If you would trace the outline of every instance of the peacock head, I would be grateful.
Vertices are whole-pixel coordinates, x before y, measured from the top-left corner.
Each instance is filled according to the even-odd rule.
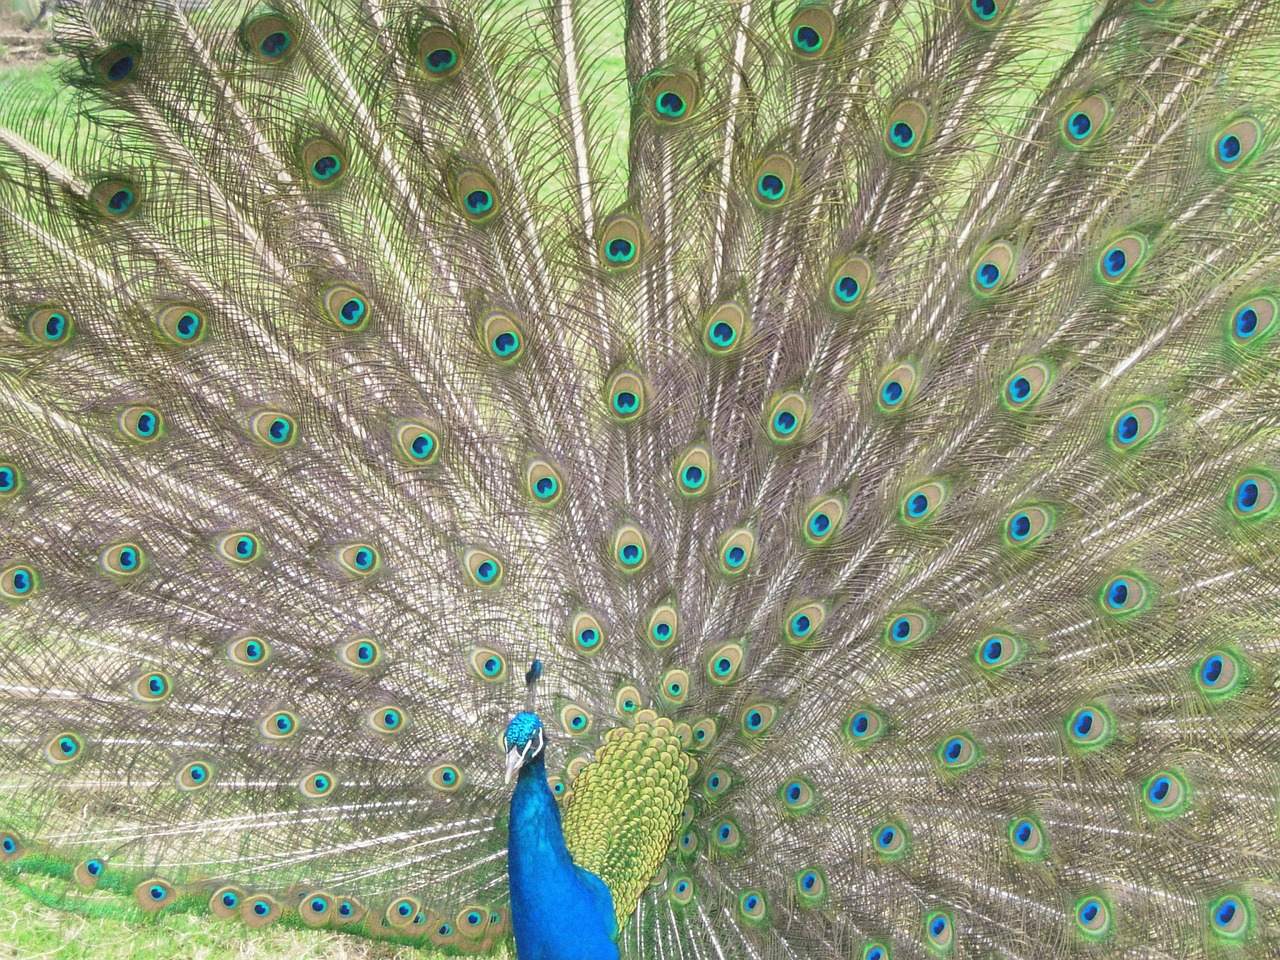
[[[542,722],[535,712],[524,711],[519,713],[510,721],[503,738],[503,746],[506,752],[506,763],[505,778],[508,783],[523,766],[541,754],[545,745]]]

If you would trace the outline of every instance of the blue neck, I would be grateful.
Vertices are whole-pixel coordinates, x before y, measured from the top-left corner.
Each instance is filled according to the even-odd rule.
[[[564,843],[559,809],[547,783],[544,758],[542,753],[522,766],[512,798],[508,845],[508,868],[511,896],[511,916],[518,960],[618,960],[618,950],[611,937],[617,932],[611,896],[599,878],[575,865]]]

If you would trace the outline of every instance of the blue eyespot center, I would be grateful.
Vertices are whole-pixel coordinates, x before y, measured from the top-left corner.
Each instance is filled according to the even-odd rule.
[[[793,42],[797,48],[810,53],[818,51],[823,43],[821,35],[812,26],[802,25],[793,31]]]
[[[457,59],[456,55],[453,50],[446,48],[438,48],[430,52],[425,59],[428,69],[437,73],[443,72],[453,67]]]
[[[1018,844],[1024,846],[1030,842],[1033,836],[1033,826],[1029,823],[1024,821],[1019,824],[1015,830],[1015,839]]]
[[[482,582],[489,582],[495,578],[497,570],[496,564],[488,560],[484,560],[476,568],[476,576]]]
[[[149,894],[152,899],[157,902],[162,901],[167,897],[167,892],[164,887],[157,885],[151,885],[149,888]]]
[[[1259,487],[1256,481],[1250,479],[1242,482],[1239,486],[1236,499],[1237,507],[1243,512],[1250,512],[1256,507],[1259,496]]]
[[[1032,389],[1030,381],[1024,376],[1017,376],[1009,383],[1009,390],[1010,398],[1016,403],[1024,402],[1030,395]]]
[[[976,15],[982,20],[986,21],[994,18],[998,12],[998,8],[995,0],[971,0],[971,8]]]
[[[134,199],[134,195],[132,191],[126,188],[122,188],[118,190],[109,198],[107,206],[112,213],[120,214],[126,212],[132,204]]]
[[[1248,339],[1256,330],[1258,322],[1258,315],[1254,308],[1246,306],[1237,313],[1235,320],[1236,335],[1242,339]]]
[[[797,418],[789,411],[784,410],[778,412],[774,418],[774,429],[780,434],[787,435],[794,431],[797,425]]]
[[[501,356],[505,357],[514,353],[519,344],[518,337],[513,333],[509,331],[504,331],[496,336],[493,341],[494,352]]]
[[[626,544],[620,552],[621,558],[624,563],[631,565],[638,563],[641,557],[641,551],[638,545],[632,544]]]
[[[606,248],[607,255],[610,260],[614,262],[625,262],[631,260],[635,252],[635,245],[630,241],[624,238],[614,238],[608,244]]]
[[[1025,513],[1020,513],[1014,517],[1010,523],[1010,532],[1012,537],[1016,540],[1021,541],[1026,539],[1031,531],[1032,524],[1029,516]]]
[[[119,82],[129,77],[135,68],[135,61],[132,56],[125,54],[116,59],[108,69],[107,74],[108,79],[113,82]]]
[[[1221,927],[1225,927],[1229,925],[1235,917],[1238,909],[1238,904],[1235,900],[1229,899],[1221,904],[1215,912],[1215,923]]]
[[[686,104],[683,98],[673,91],[664,91],[656,98],[655,107],[659,114],[673,119],[678,118],[684,114],[686,109]]]
[[[856,278],[846,275],[840,277],[837,282],[835,288],[838,299],[847,304],[853,302],[858,296],[860,292],[860,285]]]
[[[851,728],[855,736],[862,736],[866,734],[870,726],[870,717],[865,713],[859,713],[852,719]]]
[[[415,458],[424,459],[430,455],[435,445],[434,441],[430,435],[423,433],[415,437],[411,444],[411,450]]]
[[[1171,788],[1171,783],[1168,777],[1158,777],[1152,784],[1149,790],[1149,798],[1154,803],[1160,803],[1167,797]]]
[[[757,710],[753,710],[748,713],[746,720],[747,727],[754,730],[762,726],[763,722],[763,715]]]
[[[908,513],[911,517],[916,518],[922,517],[927,511],[929,507],[929,501],[927,496],[922,493],[916,493],[908,500]]]
[[[979,285],[985,289],[989,289],[995,286],[999,281],[1001,277],[1001,272],[999,268],[995,263],[989,262],[985,262],[979,266],[976,275]]]
[[[1083,738],[1088,736],[1092,729],[1094,724],[1094,714],[1090,711],[1084,711],[1077,717],[1073,727],[1073,731],[1078,738]]]
[[[691,488],[697,488],[702,486],[705,474],[701,468],[695,465],[690,465],[685,468],[682,473],[682,479],[685,486]]]
[[[329,154],[316,159],[312,165],[312,173],[317,180],[325,181],[333,178],[341,172],[341,160],[337,155]]]
[[[758,181],[757,188],[762,197],[771,201],[780,200],[786,190],[786,183],[779,175],[770,173],[762,175]]]
[[[1080,919],[1086,923],[1092,923],[1098,916],[1101,911],[1101,905],[1096,901],[1090,900],[1083,905],[1080,910]]]
[[[719,346],[728,346],[732,344],[736,338],[737,333],[732,325],[723,321],[719,321],[713,325],[711,332],[711,337]]]
[[[263,38],[259,45],[260,52],[269,59],[278,59],[286,53],[292,44],[289,34],[283,31],[276,31]]]
[[[1107,600],[1110,607],[1117,608],[1123,607],[1127,601],[1129,596],[1129,588],[1127,583],[1123,580],[1115,580],[1108,589]]]
[[[1206,660],[1202,668],[1201,673],[1202,682],[1210,686],[1217,683],[1222,673],[1224,665],[1222,657],[1217,655],[1213,655]]]
[[[1242,147],[1241,142],[1237,136],[1233,134],[1228,134],[1220,139],[1218,146],[1218,153],[1221,160],[1227,163],[1233,162],[1240,157]]]
[[[493,195],[486,190],[478,189],[468,193],[465,199],[465,203],[468,210],[474,214],[482,213],[490,209],[493,205]]]
[[[901,148],[909,147],[916,140],[916,133],[910,124],[904,121],[897,121],[892,126],[890,130],[890,138],[894,144]]]
[[[937,917],[930,923],[930,932],[933,937],[940,937],[946,931],[947,925],[946,919],[942,917]]]
[[[1124,271],[1127,264],[1127,256],[1124,250],[1118,247],[1109,249],[1104,257],[1104,268],[1107,274],[1112,277],[1118,276]]]
[[[1116,428],[1117,439],[1122,443],[1127,444],[1132,442],[1136,438],[1140,428],[1138,418],[1133,414],[1127,414],[1118,421]]]
[[[731,547],[726,551],[725,558],[727,564],[732,567],[737,567],[742,565],[746,558],[746,551],[740,546],[735,545]]]
[[[1092,129],[1092,121],[1088,115],[1080,110],[1071,115],[1068,121],[1068,129],[1073,138],[1078,139],[1083,139],[1088,136]]]
[[[897,404],[902,398],[904,394],[904,390],[900,382],[896,380],[890,380],[885,383],[881,390],[881,398],[886,405],[892,406]]]
[[[793,633],[802,636],[809,631],[811,624],[810,618],[804,614],[800,614],[795,617],[792,622]]]

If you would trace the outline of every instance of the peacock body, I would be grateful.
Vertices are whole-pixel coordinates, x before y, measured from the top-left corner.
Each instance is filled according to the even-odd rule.
[[[6,880],[68,910],[137,917],[190,909],[234,922],[326,927],[469,954],[515,948],[521,960],[851,957],[1263,957],[1280,951],[1277,487],[1280,9],[1266,0],[851,0],[811,3],[566,0],[233,0],[196,12],[175,2],[63,2],[56,24],[74,100],[8,103],[0,136],[0,866]]]

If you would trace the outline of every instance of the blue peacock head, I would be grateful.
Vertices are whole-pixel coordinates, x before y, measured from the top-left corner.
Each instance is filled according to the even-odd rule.
[[[545,740],[542,723],[537,714],[529,711],[522,711],[514,716],[507,728],[503,738],[503,746],[506,753],[506,763],[505,778],[507,782],[525,765],[541,754],[545,745]]]

